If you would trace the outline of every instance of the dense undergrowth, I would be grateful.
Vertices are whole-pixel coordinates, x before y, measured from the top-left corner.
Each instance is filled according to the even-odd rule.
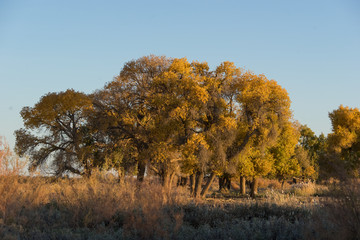
[[[167,192],[157,183],[145,182],[140,185],[130,179],[120,184],[115,179],[102,177],[93,177],[89,179],[57,179],[34,177],[7,176],[0,178],[0,239],[190,239],[359,239],[359,183],[349,184],[346,188],[330,187],[334,197],[316,197],[316,191],[311,190],[309,195],[300,194],[290,187],[285,192],[269,187],[264,188],[259,198],[255,200],[242,196],[225,199],[220,197],[195,200],[189,197],[188,189],[181,187],[174,188],[171,192]]]

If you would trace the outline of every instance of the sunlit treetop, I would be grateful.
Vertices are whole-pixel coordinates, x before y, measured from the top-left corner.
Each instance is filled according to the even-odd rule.
[[[92,101],[86,94],[70,89],[64,92],[54,93],[50,93],[42,97],[38,103],[36,103],[34,107],[24,107],[21,112],[21,115],[24,121],[24,125],[28,128],[32,129],[42,127],[48,128],[50,130],[52,125],[63,118],[65,116],[70,117],[76,114],[81,111],[88,110],[92,109]]]
[[[328,136],[330,145],[331,148],[337,152],[339,152],[343,149],[356,148],[354,149],[360,150],[358,147],[360,147],[360,112],[358,108],[353,108],[345,107],[341,105],[340,107],[329,114],[330,119],[332,123],[333,132]]]

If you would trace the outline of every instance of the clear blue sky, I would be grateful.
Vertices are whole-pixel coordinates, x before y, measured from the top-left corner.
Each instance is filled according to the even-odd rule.
[[[320,1],[224,1],[184,1],[96,1],[64,0],[60,1],[0,0],[0,135],[5,136],[10,144],[14,147],[13,131],[22,127],[22,121],[19,113],[23,106],[33,106],[45,93],[61,91],[71,88],[88,93],[100,88],[118,74],[124,63],[130,60],[151,54],[173,57],[186,57],[190,60],[206,61],[213,67],[227,60],[258,74],[263,73],[270,79],[274,79],[288,91],[291,99],[294,118],[307,125],[317,133],[328,133],[332,130],[327,113],[337,108],[341,104],[353,107],[360,107],[360,6],[357,0]]]

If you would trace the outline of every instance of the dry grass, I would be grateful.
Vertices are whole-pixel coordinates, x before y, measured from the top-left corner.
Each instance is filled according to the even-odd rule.
[[[293,184],[290,189],[289,192],[292,193],[297,196],[312,196],[316,194],[317,192],[317,188],[316,184],[312,183],[301,183],[297,184]]]
[[[292,186],[286,181],[284,183],[282,187],[282,185],[278,180],[274,179],[259,178],[259,188],[266,189],[271,188],[269,189],[284,190],[288,189]]]
[[[135,234],[142,238],[151,238],[154,234],[158,236],[164,236],[170,232],[174,232],[181,224],[181,211],[174,210],[173,205],[181,205],[188,197],[179,189],[170,193],[165,194],[161,185],[145,182],[140,186],[130,180],[120,186],[115,179],[108,179],[97,176],[87,179],[58,179],[35,177],[2,176],[0,180],[0,214],[1,224],[8,226],[15,226],[19,229],[36,229],[42,231],[49,227],[76,229],[86,228],[100,230],[105,227],[120,227],[124,229],[125,234]],[[164,231],[164,220],[169,226]],[[0,239],[5,237],[0,234]]]
[[[316,212],[313,217],[316,224],[314,224],[315,232],[319,233],[327,239],[360,239],[360,181],[351,179],[346,182],[336,184],[331,187],[332,196],[323,200],[323,207]]]
[[[342,188],[337,188],[338,197],[326,199],[319,204],[318,198],[310,197],[314,190],[308,190],[309,186],[302,187],[300,196],[293,193],[271,188],[272,181],[268,181],[267,187],[261,198],[255,200],[243,198],[192,200],[187,188],[175,188],[170,192],[165,192],[160,184],[146,181],[140,185],[130,177],[120,185],[116,179],[99,173],[88,179],[59,179],[38,177],[0,176],[0,239],[189,239],[335,239],[334,236],[345,236],[350,239],[354,236],[358,236],[359,222],[359,185],[348,185],[346,191]],[[330,230],[338,232],[329,234]],[[310,186],[316,190],[318,186]]]

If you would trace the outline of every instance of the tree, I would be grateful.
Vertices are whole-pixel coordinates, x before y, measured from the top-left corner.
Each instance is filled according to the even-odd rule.
[[[300,136],[299,127],[290,122],[284,126],[277,141],[276,145],[271,148],[270,151],[273,156],[274,160],[274,174],[282,183],[282,187],[283,187],[285,180],[291,177],[299,176],[301,171],[298,159],[295,156],[295,152],[297,148],[298,141]]]
[[[24,173],[24,169],[26,165],[26,161],[21,159],[12,152],[5,138],[4,137],[0,137],[0,176],[9,175],[17,175],[22,174]]]
[[[16,152],[21,156],[30,156],[30,169],[33,170],[46,163],[47,159],[51,162],[57,176],[67,172],[84,175],[89,175],[94,165],[93,156],[94,150],[94,146],[91,140],[91,134],[87,125],[87,121],[88,111],[92,109],[92,101],[86,94],[70,89],[64,92],[45,94],[34,107],[24,107],[21,112],[25,128],[15,131],[16,137]]]
[[[295,148],[295,153],[294,158],[297,162],[300,168],[300,172],[296,175],[300,177],[304,180],[307,179],[316,180],[318,177],[318,164],[314,160],[309,153],[310,152],[300,145]]]
[[[148,174],[157,174],[166,188],[170,188],[174,173],[190,174],[192,181],[191,190],[194,197],[205,196],[216,176],[227,176],[227,180],[239,173],[243,181],[247,177],[252,177],[255,183],[257,177],[268,175],[277,159],[282,163],[291,155],[292,139],[289,125],[291,121],[290,100],[286,91],[273,80],[269,80],[263,75],[256,75],[238,68],[232,62],[224,62],[211,72],[207,63],[194,62],[189,63],[186,58],[178,59],[170,59],[165,57],[149,56],[127,62],[119,74],[102,89],[89,96],[71,91],[45,95],[33,108],[24,108],[22,114],[26,128],[17,131],[17,149],[20,154],[30,154],[32,161],[32,167],[36,167],[52,159],[58,174],[68,171],[84,174],[96,166],[105,169],[116,169],[122,177],[125,172],[136,171],[139,182],[144,179],[146,168]],[[251,192],[256,193],[256,183]],[[285,163],[284,168],[290,169]],[[288,140],[281,142],[281,138]]]
[[[199,127],[196,121],[201,115],[203,107],[208,99],[208,95],[202,84],[204,80],[202,73],[198,67],[188,63],[187,59],[174,59],[167,70],[154,79],[153,86],[153,94],[149,96],[150,108],[154,121],[154,124],[151,133],[153,141],[152,147],[153,157],[152,166],[155,172],[159,174],[165,186],[170,186],[172,177],[176,169],[180,168],[180,163],[183,159],[181,152],[183,147],[193,134],[198,134],[195,129]],[[156,150],[160,147],[160,151]]]
[[[343,166],[351,175],[359,177],[360,173],[359,171],[360,163],[360,112],[358,108],[352,108],[341,106],[329,114],[330,119],[332,124],[332,132],[328,136],[328,145],[330,153],[334,154],[334,156]]]
[[[188,148],[193,150],[190,159],[194,159],[192,164],[197,170],[196,178],[200,181],[206,172],[211,174],[207,186],[216,175],[233,172],[233,159],[240,160],[238,169],[242,169],[242,174],[251,174],[256,183],[256,177],[266,175],[271,169],[273,160],[270,155],[268,149],[275,144],[281,130],[291,117],[290,102],[287,92],[274,81],[268,81],[264,75],[255,75],[249,72],[242,73],[241,69],[236,68],[233,63],[224,62],[212,73],[206,74],[204,86],[209,95],[204,112],[203,117],[198,120],[197,134],[193,136],[191,143],[197,143]],[[253,192],[256,192],[256,184],[253,184]],[[197,182],[195,186],[200,186],[202,182]],[[244,165],[252,169],[244,169]]]
[[[144,178],[146,166],[150,161],[153,140],[151,132],[154,127],[155,120],[153,114],[152,103],[150,99],[154,93],[153,91],[154,79],[167,70],[170,65],[172,60],[165,57],[149,56],[134,60],[126,63],[117,77],[111,82],[106,85],[103,90],[97,91],[94,95],[94,114],[92,118],[93,125],[97,126],[99,130],[100,138],[107,150],[107,154],[111,154],[112,151],[121,151],[124,155],[124,160],[122,165],[127,169],[131,168],[136,165],[138,181],[142,181]],[[126,163],[131,163],[126,166],[123,165]]]
[[[194,125],[191,129],[193,133],[189,137],[184,149],[186,158],[185,165],[190,172],[194,183],[192,188],[195,197],[205,196],[215,177],[222,174],[227,171],[228,164],[227,163],[226,151],[232,142],[234,138],[233,132],[236,126],[235,115],[236,108],[235,105],[235,93],[236,89],[233,87],[234,79],[240,77],[240,69],[236,68],[233,63],[227,62],[222,63],[215,71],[210,72],[206,63],[198,63],[196,62],[192,64],[196,73],[200,74],[199,88],[206,90],[207,101],[201,105],[200,112],[195,118]],[[204,175],[208,175],[207,181],[204,187],[201,188]]]
[[[250,155],[252,150],[250,147],[246,147],[247,150],[242,152],[242,154],[237,156],[237,158],[233,158],[232,160],[232,164],[236,166],[236,171],[238,172],[240,180],[240,193],[242,194],[246,194],[246,178],[254,175],[255,170],[254,169],[254,165],[252,161],[251,160],[251,155]]]
[[[288,123],[291,118],[290,104],[290,100],[286,91],[273,80],[268,80],[264,75],[255,75],[249,72],[245,72],[235,85],[238,90],[238,94],[236,98],[239,108],[237,116],[237,127],[235,140],[227,152],[227,156],[229,160],[233,158],[238,159],[249,159],[244,162],[250,161],[252,163],[242,164],[244,166],[252,166],[253,170],[251,174],[253,178],[252,191],[252,195],[255,196],[257,189],[257,177],[265,175],[269,173],[273,159],[269,153],[269,148],[275,145],[281,131]]]
[[[315,163],[317,163],[318,159],[326,152],[326,143],[327,139],[322,132],[319,136],[316,136],[314,132],[307,126],[303,124],[300,128],[300,136],[299,143],[303,148],[309,152],[309,155],[311,159]]]
[[[300,135],[299,144],[296,149],[295,155],[298,160],[301,167],[301,177],[310,179],[314,180],[318,178],[319,172],[319,166],[321,161],[325,156],[327,150],[326,143],[326,139],[323,133],[316,137],[315,133],[306,125],[300,125]],[[327,163],[325,163],[323,167],[326,168]]]

